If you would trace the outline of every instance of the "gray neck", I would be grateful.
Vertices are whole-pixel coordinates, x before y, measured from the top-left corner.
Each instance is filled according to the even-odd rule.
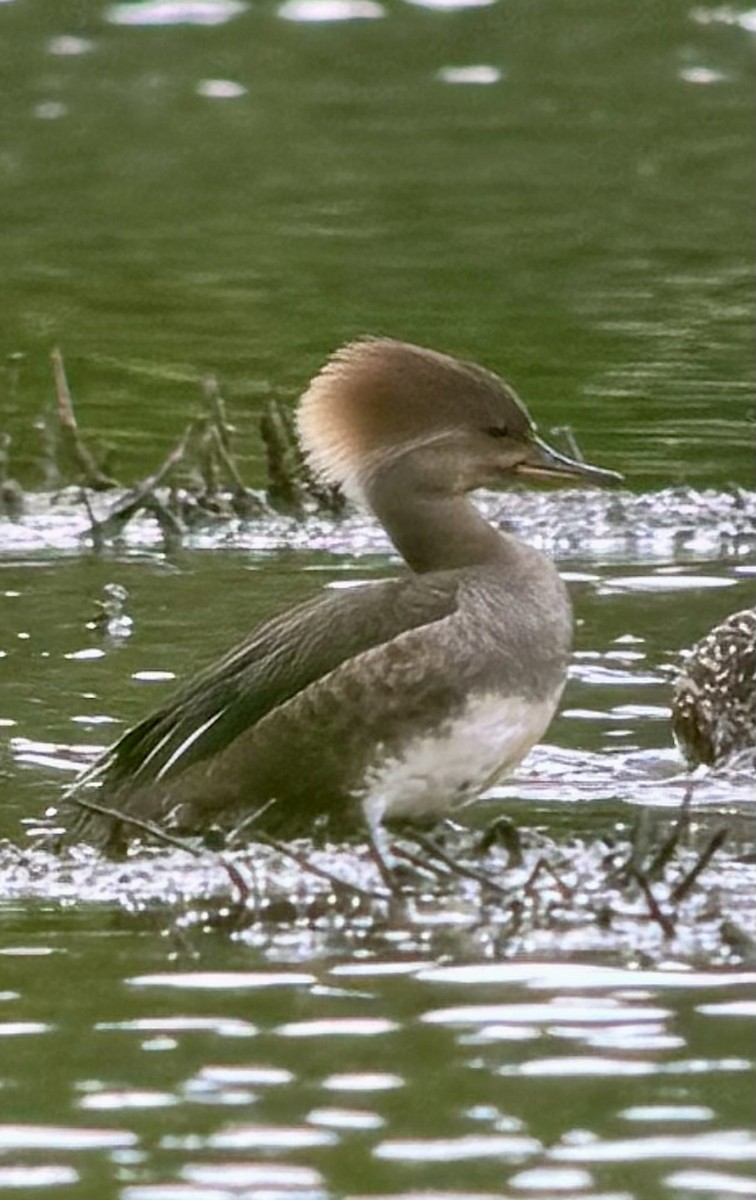
[[[392,542],[412,570],[419,573],[476,566],[509,560],[517,544],[515,539],[499,533],[485,520],[465,494],[419,491],[407,477],[408,473],[396,469],[382,472],[366,486],[366,497],[371,508],[387,532]]]

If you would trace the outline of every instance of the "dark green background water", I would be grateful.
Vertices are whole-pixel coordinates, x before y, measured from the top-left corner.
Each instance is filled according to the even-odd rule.
[[[627,5],[579,0],[503,0],[476,6],[366,2],[313,8],[257,2],[214,25],[170,22],[171,14],[223,16],[223,3],[109,6],[101,0],[7,0],[0,4],[0,348],[15,358],[0,378],[0,428],[13,434],[12,469],[29,486],[42,480],[35,420],[50,397],[49,349],[63,347],[83,426],[116,448],[115,471],[128,482],[153,468],[187,423],[204,373],[216,372],[229,396],[249,482],[262,481],[255,415],[267,397],[293,398],[337,343],[364,332],[389,334],[476,358],[512,379],[544,428],[571,423],[587,456],[626,472],[635,491],[684,482],[703,489],[753,485],[752,336],[753,11],[673,1]],[[93,1200],[217,1200],[401,1196],[728,1200],[753,1185],[753,971],[679,972],[696,955],[684,937],[667,946],[652,927],[608,957],[616,972],[595,977],[590,939],[542,950],[543,966],[487,975],[491,946],[466,931],[446,946],[400,925],[382,936],[298,927],[204,936],[161,909],[146,912],[138,881],[85,866],[71,879],[4,849],[0,940],[0,1190]],[[336,578],[387,570],[386,561],[303,553],[253,557],[216,548],[168,557],[126,546],[103,557],[15,545],[16,528],[0,524],[0,832],[21,842],[18,821],[57,799],[66,760],[143,713],[168,687],[145,670],[185,675],[269,612]],[[548,784],[513,785],[515,815],[552,833],[622,831],[658,776],[657,801],[675,803],[666,670],[682,646],[753,596],[753,565],[742,552],[655,545],[650,520],[641,552],[607,556],[587,539],[583,562],[568,561],[578,622],[577,651],[563,709],[530,769]],[[135,634],[123,644],[103,642],[85,628],[106,581],[126,583]],[[716,883],[746,909],[754,872],[737,839]],[[748,800],[725,789],[714,813],[740,813],[743,845],[754,850]],[[468,977],[433,974],[437,958],[478,963]],[[166,892],[180,896],[185,881],[166,867]],[[123,24],[139,10],[158,24]]]
[[[512,378],[544,426],[571,422],[588,451],[627,469],[633,485],[752,479],[751,431],[740,424],[752,410],[752,31],[736,10],[695,8],[678,0],[638,5],[511,0],[470,8],[388,3],[377,20],[294,21],[301,9],[262,2],[217,26],[113,24],[121,9],[94,1],[15,0],[0,6],[4,58],[0,222],[2,349],[27,355],[20,400],[6,417],[28,475],[36,444],[27,427],[48,388],[46,355],[54,342],[63,346],[85,424],[119,446],[121,473],[132,478],[182,427],[200,373],[217,372],[245,415],[267,395],[295,396],[328,352],[344,339],[367,332],[389,334],[477,358]],[[450,70],[486,66],[494,82],[450,82]],[[221,80],[244,90],[236,97],[208,97],[207,81]]]

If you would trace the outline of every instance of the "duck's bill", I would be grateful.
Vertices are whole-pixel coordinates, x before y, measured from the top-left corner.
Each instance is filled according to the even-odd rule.
[[[609,485],[620,483],[624,478],[620,473],[591,465],[571,458],[553,449],[536,437],[529,445],[527,456],[514,467],[515,473],[526,478],[539,479],[549,479]]]

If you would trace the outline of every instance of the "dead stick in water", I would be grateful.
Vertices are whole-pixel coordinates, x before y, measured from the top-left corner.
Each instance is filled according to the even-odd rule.
[[[574,897],[574,889],[569,888],[561,879],[553,866],[542,856],[537,860],[529,877],[523,885],[523,892],[530,897],[534,892],[536,882],[542,874],[548,875],[565,901],[571,901]]]
[[[267,496],[271,505],[280,511],[298,516],[302,516],[301,459],[293,431],[291,419],[284,408],[274,400],[270,400],[260,419],[259,428],[266,452],[268,483]]]
[[[183,839],[168,833],[149,821],[126,814],[102,804],[72,795],[63,798],[68,802],[95,814],[109,818],[116,822],[128,825],[148,835],[158,842],[172,848],[181,850],[200,860],[205,852]],[[250,889],[237,867],[221,856],[216,856],[217,863],[225,872],[238,894],[235,904],[237,910],[245,908],[250,894]]]
[[[225,401],[220,391],[217,379],[213,376],[206,376],[203,381],[203,393],[213,425],[217,431],[222,445],[226,451],[230,452],[231,435],[235,432],[234,428],[228,420],[225,405]]]
[[[654,855],[645,872],[647,879],[652,880],[660,878],[665,868],[678,848],[683,836],[690,826],[690,815],[693,787],[693,781],[691,781],[686,788],[674,826]]]
[[[412,839],[430,855],[436,858],[456,876],[472,880],[510,899],[513,891],[504,887],[484,872],[463,864],[453,859],[431,838],[425,835],[415,832]]]
[[[721,826],[712,836],[692,868],[676,886],[671,893],[672,902],[679,902],[687,895],[704,869],[706,868],[714,854],[721,848],[727,836],[727,830]]]
[[[155,472],[147,477],[121,500],[102,521],[96,523],[101,537],[111,536],[116,533],[142,508],[148,507],[148,501],[153,498],[156,489],[172,469],[184,459],[188,442],[194,430],[194,423],[190,423],[175,446],[171,449]]]
[[[233,500],[237,506],[241,505],[244,511],[249,514],[262,512],[264,507],[244,483],[236,461],[220,430],[216,425],[212,429],[216,454],[231,480],[233,485]]]
[[[675,926],[671,918],[664,913],[654,895],[648,880],[640,870],[632,869],[632,876],[639,885],[648,905],[650,915],[660,926],[666,938],[672,938],[675,933]]]
[[[51,358],[55,388],[62,447],[72,465],[82,476],[86,485],[96,490],[106,490],[117,486],[117,481],[102,472],[94,457],[82,439],[76,418],[72,398],[67,379],[62,354],[56,347],[51,353]]]
[[[198,858],[202,856],[202,852],[190,843],[178,837],[168,833],[148,820],[129,815],[102,804],[73,795],[64,796],[65,801],[87,811],[110,819],[117,823],[128,825],[151,836],[158,842],[184,851],[194,857]]]
[[[357,895],[366,900],[389,899],[387,894],[366,889],[336,876],[308,860],[304,855],[299,853],[278,840],[259,831],[255,831],[255,840],[274,849],[283,856],[287,857],[307,872],[327,881],[333,886],[338,886]]]

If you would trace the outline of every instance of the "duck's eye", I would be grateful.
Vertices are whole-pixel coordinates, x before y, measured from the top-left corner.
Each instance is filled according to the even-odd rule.
[[[507,437],[509,433],[508,429],[503,426],[492,426],[485,429],[486,434],[492,437],[499,438]]]

